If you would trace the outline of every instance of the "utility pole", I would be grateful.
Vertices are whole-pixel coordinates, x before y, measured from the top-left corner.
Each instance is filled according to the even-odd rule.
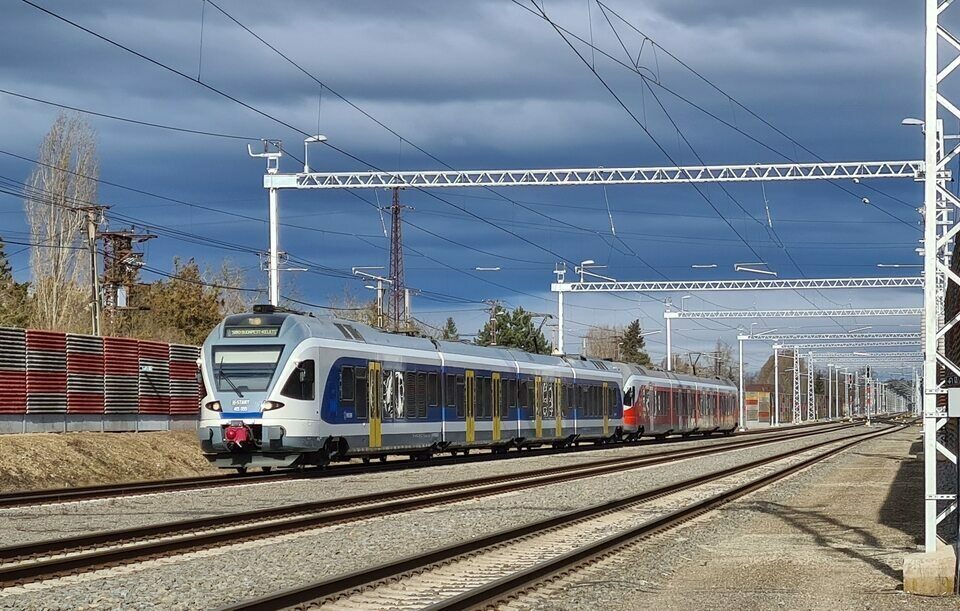
[[[773,422],[774,426],[778,426],[780,424],[779,420],[780,416],[780,388],[779,355],[780,345],[776,343],[773,347],[774,351],[774,415]]]
[[[103,219],[103,211],[108,207],[94,205],[80,208],[85,214],[86,241],[89,254],[90,278],[91,333],[96,336],[101,336],[102,302],[97,252],[98,228]]]

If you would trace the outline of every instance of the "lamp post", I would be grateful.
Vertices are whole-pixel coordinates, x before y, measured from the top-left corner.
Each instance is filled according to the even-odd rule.
[[[323,142],[327,142],[327,137],[323,135],[317,135],[308,137],[304,139],[304,173],[310,173],[311,171],[309,165],[308,158],[309,144],[314,143]]]
[[[383,270],[384,266],[359,266],[351,268],[352,274],[362,278],[376,281],[376,301],[377,323],[377,328],[383,331],[384,325],[384,313],[383,309],[384,283],[392,284],[391,280],[378,275],[369,273],[367,270]]]

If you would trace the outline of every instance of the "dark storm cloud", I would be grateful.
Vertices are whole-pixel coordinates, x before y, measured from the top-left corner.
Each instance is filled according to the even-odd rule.
[[[658,140],[653,143],[546,22],[506,0],[467,2],[223,1],[222,6],[313,73],[409,139],[456,167],[510,167],[668,165],[660,146],[678,163],[698,163],[637,76],[597,55],[596,69]],[[731,94],[827,159],[911,158],[919,155],[919,135],[898,125],[901,118],[921,111],[922,9],[921,3],[813,0],[798,2],[655,0],[639,3],[610,0],[610,6]],[[617,277],[658,277],[640,259],[672,277],[691,277],[690,263],[718,262],[716,277],[729,277],[732,263],[755,256],[689,186],[645,189],[504,190],[508,197],[536,203],[537,215],[482,191],[441,196],[570,260],[607,259]],[[256,137],[282,137],[292,153],[302,154],[302,135],[17,2],[9,2],[0,25],[0,87],[103,112],[174,125]],[[247,159],[243,142],[189,136],[91,118],[99,134],[104,176],[118,182],[263,218],[262,161]],[[879,260],[910,261],[916,233],[830,185],[783,186],[765,185],[775,227],[806,275],[870,274]],[[410,284],[475,299],[501,296],[544,309],[545,303],[463,275],[413,254],[413,248],[460,270],[491,264],[505,267],[492,281],[541,296],[556,257],[422,193],[408,192],[414,222],[457,243],[444,242],[414,228],[407,230]],[[202,79],[306,132],[317,131],[319,86],[206,5],[203,36]],[[194,77],[199,63],[201,0],[64,2],[39,3]],[[323,96],[319,130],[369,165],[390,169],[438,165],[327,93]],[[663,84],[786,155],[806,160],[811,157],[646,44],[640,63]],[[257,248],[265,246],[264,226],[104,187],[103,198],[148,220]],[[654,86],[664,105],[706,163],[784,160]],[[350,233],[381,235],[379,213],[348,194],[283,194],[283,211],[295,224]],[[727,188],[705,187],[714,207],[785,276],[799,275],[764,221],[763,193],[757,184]],[[285,228],[281,239],[289,252],[337,268],[386,262],[384,242]],[[33,155],[56,110],[0,95],[0,148]],[[588,40],[591,36],[585,2],[552,0],[545,4],[553,20]],[[193,255],[213,264],[224,254],[216,249],[167,240],[154,242],[150,254],[158,268],[174,254]],[[870,193],[873,203],[912,223],[916,189],[907,184],[881,186],[908,205]],[[310,274],[292,280],[303,295],[320,301],[342,289],[341,282]],[[592,35],[598,46],[619,58],[624,53],[597,5],[592,6]],[[329,150],[311,150],[312,167],[362,170],[366,166]],[[30,167],[0,157],[0,174],[24,178]],[[643,38],[614,20],[627,49],[638,52]],[[618,234],[640,258],[609,235],[605,198],[610,201]],[[857,248],[830,250],[825,243],[859,241]],[[4,214],[7,229],[23,231],[23,224]]]

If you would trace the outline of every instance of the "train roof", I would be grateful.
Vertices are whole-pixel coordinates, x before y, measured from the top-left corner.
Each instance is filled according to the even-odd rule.
[[[330,316],[316,316],[259,306],[253,312],[228,316],[221,324],[220,331],[222,337],[231,337],[225,332],[229,327],[239,328],[251,325],[252,319],[259,319],[256,326],[282,327],[280,333],[287,338],[291,335],[368,343],[374,345],[416,350],[439,351],[449,355],[484,358],[574,369],[584,371],[620,373],[613,363],[597,359],[586,359],[575,356],[559,356],[536,354],[512,348],[478,345],[464,342],[446,341],[385,332],[363,323]]]
[[[637,364],[617,362],[611,362],[610,364],[623,374],[625,377],[632,374],[647,377],[667,379],[683,382],[700,383],[712,383],[733,386],[733,382],[725,378],[697,376],[683,373],[665,371],[658,368],[641,366]]]

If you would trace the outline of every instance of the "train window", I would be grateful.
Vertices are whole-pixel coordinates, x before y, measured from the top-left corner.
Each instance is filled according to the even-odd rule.
[[[509,379],[507,382],[507,387],[508,403],[511,408],[517,407],[518,404],[517,399],[517,379]]]
[[[500,388],[500,394],[499,398],[500,402],[500,415],[502,419],[506,417],[510,402],[509,395],[509,381],[501,379]]]
[[[426,417],[426,406],[427,384],[427,374],[423,372],[419,372],[416,376],[416,417],[422,419]]]
[[[426,392],[426,406],[439,406],[439,377],[437,373],[427,373]]]
[[[450,407],[455,406],[456,386],[456,376],[453,374],[447,374],[445,378],[446,382],[445,389],[445,404]]]
[[[355,382],[355,401],[356,419],[365,420],[368,416],[368,399],[367,376],[367,368],[356,368],[354,372]]]
[[[527,389],[529,383],[525,380],[518,381],[518,406],[521,408],[529,408],[527,401],[528,394]]]
[[[350,366],[344,366],[341,368],[340,383],[340,400],[342,405],[349,406],[353,406],[355,395],[355,386],[354,367]]]
[[[478,394],[477,417],[481,419],[487,418],[492,413],[491,404],[491,379],[487,377],[480,377],[478,380]]]
[[[487,409],[487,417],[492,419],[494,411],[494,405],[498,398],[494,396],[493,379],[491,376],[486,379],[487,394],[488,398]]]
[[[402,415],[407,419],[412,419],[417,417],[417,397],[416,372],[408,371],[403,373],[403,393],[398,393],[398,397],[402,396],[403,405],[402,406],[403,411]]]
[[[291,374],[281,390],[281,394],[286,397],[297,400],[313,400],[315,396],[314,390],[315,370],[315,362],[312,360],[306,360],[299,363]]]
[[[532,383],[527,383],[527,403],[530,408],[535,409],[536,407],[536,380]]]
[[[461,375],[457,375],[454,394],[454,398],[456,409],[457,418],[465,418],[465,386],[464,377]]]

